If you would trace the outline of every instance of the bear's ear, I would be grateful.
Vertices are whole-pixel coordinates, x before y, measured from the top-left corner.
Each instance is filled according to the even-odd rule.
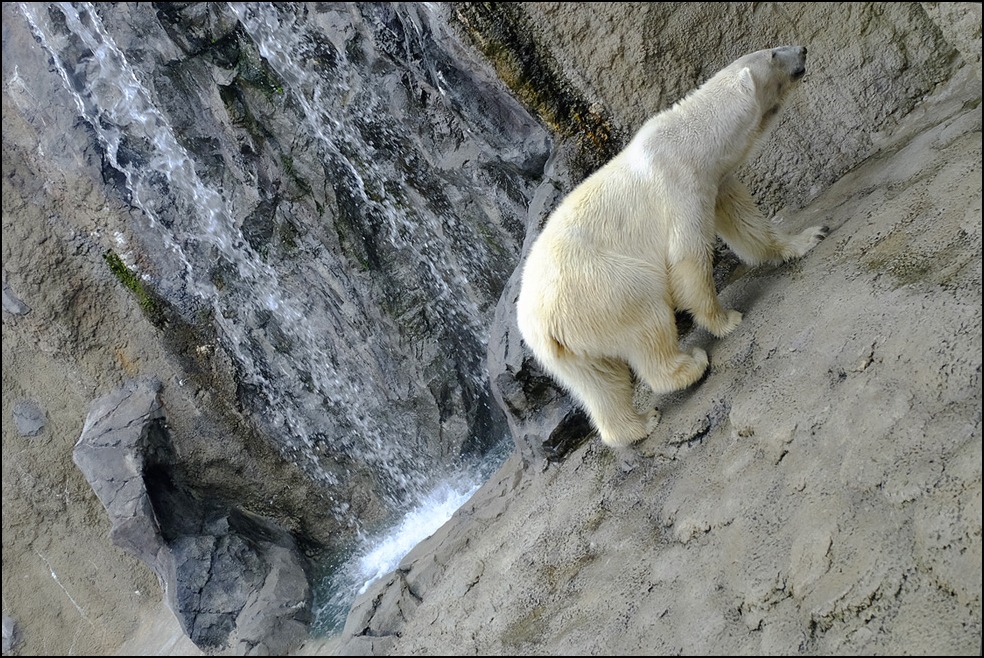
[[[743,67],[738,74],[738,79],[740,87],[750,92],[754,93],[755,89],[755,82],[753,76],[749,67]]]

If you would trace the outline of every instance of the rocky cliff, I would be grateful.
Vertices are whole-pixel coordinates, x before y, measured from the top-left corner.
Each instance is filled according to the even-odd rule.
[[[335,652],[342,654],[738,654],[979,653],[981,648],[981,204],[980,7],[837,5],[626,5],[531,3],[507,18],[525,29],[513,33],[499,24],[505,14],[460,6],[458,17],[505,76],[533,49],[550,70],[608,113],[614,126],[636,126],[738,55],[772,43],[806,43],[811,51],[810,73],[769,145],[745,171],[763,204],[790,230],[826,223],[832,236],[802,261],[775,268],[737,269],[725,253],[718,268],[724,301],[746,313],[740,329],[723,341],[689,330],[684,342],[709,349],[712,374],[693,390],[661,398],[639,385],[638,402],[662,409],[662,423],[628,460],[602,447],[595,436],[577,447],[583,428],[568,400],[544,379],[515,334],[515,275],[502,296],[490,345],[489,372],[517,440],[518,452],[450,521],[358,599]],[[570,180],[548,167],[555,184],[533,199],[526,245]],[[708,43],[724,47],[708,61]]]
[[[494,308],[519,255],[526,209],[549,152],[549,135],[423,5],[5,4],[4,10],[4,262],[5,546],[5,577],[23,583],[63,573],[79,545],[104,545],[107,520],[114,541],[150,566],[165,589],[176,567],[170,603],[200,645],[214,648],[226,642],[231,627],[201,630],[203,607],[174,598],[174,589],[196,588],[202,560],[207,581],[237,578],[206,567],[223,562],[210,550],[183,551],[185,542],[222,543],[224,535],[203,531],[230,510],[274,523],[303,551],[311,588],[366,534],[392,521],[443,479],[480,468],[509,441],[506,423],[489,390],[484,353]],[[161,441],[127,440],[110,456],[84,460],[87,485],[71,467],[72,443],[93,444],[109,455],[104,428],[90,435],[86,415],[107,415],[92,401],[127,390],[143,376],[159,381]],[[34,604],[9,594],[27,651],[48,640],[28,627]],[[73,545],[40,551],[37,536],[49,520],[73,538]],[[131,494],[104,496],[119,482],[136,483],[150,519],[132,521]],[[158,598],[142,573],[125,591]],[[237,614],[251,600],[246,590],[221,616]],[[310,619],[318,594],[299,597]],[[129,427],[136,419],[105,419],[106,427]],[[109,514],[102,520],[90,484]],[[114,580],[104,573],[94,588]]]
[[[5,654],[257,652],[346,653],[980,653],[981,614],[981,17],[979,4],[543,3],[425,4],[3,3],[3,561]],[[708,349],[711,372],[697,388],[669,397],[638,389],[639,403],[659,406],[663,422],[628,460],[603,450],[570,400],[536,369],[516,335],[511,309],[522,252],[559,196],[618,149],[638,125],[740,54],[785,42],[809,46],[810,71],[771,139],[743,173],[767,211],[789,228],[826,223],[832,236],[799,263],[747,270],[721,249],[717,276],[725,301],[746,313],[740,329],[721,341],[681,323],[685,341]],[[389,523],[441,478],[490,463],[511,433],[512,455],[454,517],[358,599],[340,636],[325,640],[317,623],[319,582],[365,532]]]

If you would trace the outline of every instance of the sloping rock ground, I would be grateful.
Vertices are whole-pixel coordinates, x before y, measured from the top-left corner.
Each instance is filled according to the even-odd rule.
[[[712,366],[706,379],[688,392],[660,397],[639,389],[639,404],[656,403],[663,421],[628,466],[594,437],[561,463],[536,473],[516,455],[442,528],[357,601],[336,652],[354,654],[976,654],[981,650],[981,83],[969,68],[906,119],[870,158],[798,212],[780,213],[790,230],[821,223],[832,227],[831,236],[796,264],[736,271],[722,294],[726,303],[745,312],[742,326],[720,341],[698,329],[684,340],[708,348]]]

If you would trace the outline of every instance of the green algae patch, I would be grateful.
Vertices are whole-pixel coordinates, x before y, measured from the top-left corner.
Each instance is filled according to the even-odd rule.
[[[147,287],[135,273],[127,267],[118,254],[109,250],[103,254],[103,258],[114,275],[135,297],[141,309],[154,326],[163,329],[167,323],[162,301],[151,289]]]
[[[617,154],[626,142],[624,132],[615,126],[605,111],[580,96],[546,48],[536,41],[522,8],[513,3],[454,3],[453,15],[477,48],[495,68],[500,78],[520,101],[557,135],[574,140],[578,148],[572,164],[579,176],[585,177]]]

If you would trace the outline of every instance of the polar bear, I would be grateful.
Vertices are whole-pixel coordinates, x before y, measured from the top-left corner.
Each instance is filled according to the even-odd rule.
[[[827,235],[827,227],[813,226],[793,236],[777,231],[759,211],[747,188],[733,175],[774,122],[784,98],[805,74],[806,47],[786,46],[752,52],[730,64],[670,108],[649,119],[617,156],[580,184],[553,211],[529,251],[523,269],[516,311],[520,334],[542,366],[585,407],[604,444],[625,447],[649,435],[656,420],[655,410],[641,414],[633,405],[633,372],[659,394],[686,388],[700,379],[708,366],[707,352],[699,348],[680,351],[674,311],[687,310],[696,322],[720,338],[732,332],[743,318],[739,311],[722,308],[713,282],[712,257],[717,234],[747,264],[784,261],[802,256]]]

